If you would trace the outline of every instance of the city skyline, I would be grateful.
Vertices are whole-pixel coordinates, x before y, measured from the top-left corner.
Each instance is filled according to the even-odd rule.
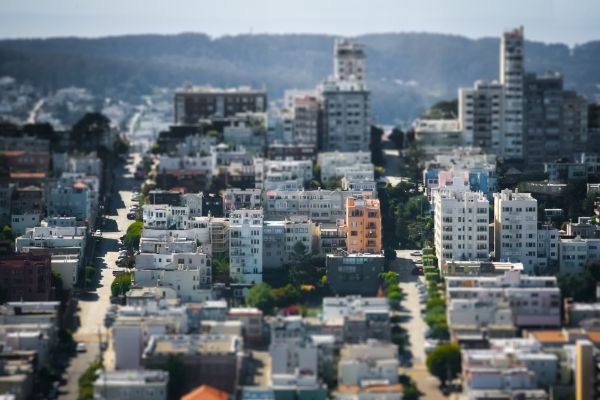
[[[259,0],[253,8],[243,7],[243,2],[236,0],[221,3],[201,4],[187,0],[175,0],[167,5],[155,1],[147,2],[142,10],[133,3],[123,3],[112,0],[104,2],[82,2],[75,0],[60,0],[50,3],[38,3],[31,0],[22,1],[8,0],[0,8],[4,21],[0,29],[0,38],[29,38],[71,36],[96,37],[137,34],[174,34],[186,32],[205,33],[213,37],[253,33],[280,34],[287,33],[356,36],[369,33],[420,32],[462,35],[470,38],[493,37],[498,32],[514,26],[524,25],[529,40],[551,43],[558,42],[573,45],[600,39],[600,27],[596,22],[600,16],[599,8],[593,0],[583,0],[574,5],[564,0],[545,1],[537,0],[522,2],[512,0],[490,4],[463,0],[448,2],[429,0],[422,2],[413,1],[391,4],[378,0],[368,4],[353,0],[344,2],[334,1],[323,4],[314,0],[284,4],[271,0]]]

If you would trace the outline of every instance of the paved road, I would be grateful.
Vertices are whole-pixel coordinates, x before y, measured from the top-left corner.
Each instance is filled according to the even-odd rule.
[[[401,373],[406,374],[414,379],[420,391],[424,393],[423,398],[430,400],[447,399],[439,390],[439,380],[428,373],[425,363],[426,359],[424,348],[425,340],[424,336],[427,326],[423,318],[421,311],[424,305],[419,300],[419,295],[416,283],[418,279],[423,279],[411,274],[414,267],[414,262],[417,258],[410,255],[411,250],[397,250],[397,257],[392,266],[392,271],[399,273],[400,283],[400,287],[406,295],[405,299],[402,304],[405,311],[401,314],[405,317],[402,325],[408,332],[410,341],[413,364],[411,368],[401,368]]]
[[[78,311],[79,326],[74,335],[75,341],[86,343],[87,352],[78,354],[71,360],[66,372],[67,385],[60,388],[60,399],[69,400],[75,400],[78,395],[78,379],[92,361],[99,358],[100,353],[99,339],[106,341],[108,333],[103,325],[104,317],[110,304],[110,286],[114,277],[111,270],[115,266],[118,250],[119,239],[125,232],[131,221],[127,219],[126,215],[131,202],[131,189],[135,184],[133,178],[133,161],[138,158],[137,154],[134,158],[130,158],[126,166],[120,165],[116,169],[115,185],[116,195],[112,195],[112,202],[105,216],[107,220],[103,232],[103,238],[96,248],[96,254],[95,261],[100,268],[100,276],[96,287],[81,293],[78,298]]]

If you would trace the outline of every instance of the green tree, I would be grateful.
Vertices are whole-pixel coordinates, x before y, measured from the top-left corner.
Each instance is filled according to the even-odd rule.
[[[185,369],[180,355],[170,354],[167,359],[162,369],[168,372],[169,376],[168,389],[168,400],[179,400],[184,393],[185,375],[186,370]]]
[[[403,400],[418,400],[421,396],[423,394],[419,391],[415,381],[407,375],[399,375],[399,383],[401,383],[403,387]]]
[[[398,150],[402,150],[403,149],[404,139],[404,134],[400,127],[396,127],[394,128],[393,128],[391,133],[388,138],[395,146]]]
[[[301,299],[301,294],[299,289],[291,284],[287,284],[286,286],[279,288],[272,289],[272,293],[274,298],[274,304],[278,307],[282,308],[298,303]]]
[[[421,117],[424,119],[453,119],[457,118],[458,112],[458,99],[447,101],[440,101],[436,103],[428,110],[426,114]]]
[[[275,298],[273,294],[271,286],[265,283],[260,283],[253,286],[247,293],[245,299],[247,305],[251,307],[255,307],[261,310],[266,314],[270,314],[272,312],[275,302]]]
[[[426,364],[430,373],[438,378],[444,386],[450,381],[458,376],[461,371],[461,353],[460,346],[456,344],[450,343],[440,345],[430,353],[427,356]]]
[[[132,283],[131,274],[127,273],[125,274],[121,274],[115,277],[111,285],[111,292],[112,296],[124,295],[130,288]]]
[[[63,290],[63,281],[60,273],[53,271],[52,270],[51,277],[51,285],[55,290],[59,291],[59,292]]]
[[[93,399],[94,395],[94,383],[96,379],[96,371],[102,368],[102,364],[97,361],[93,361],[83,373],[79,379],[79,391],[78,400],[86,400]]]
[[[5,225],[0,233],[0,237],[4,240],[14,240],[14,236],[13,234],[12,227],[7,225]]]
[[[224,254],[214,255],[211,261],[212,263],[212,274],[214,282],[227,283],[229,279],[229,270],[230,272],[229,263],[229,257],[228,253],[222,253]]]
[[[375,126],[371,126],[370,131],[370,140],[371,160],[374,165],[379,166],[384,166],[385,162],[383,155],[382,146],[381,142],[384,131],[381,127]]]
[[[136,250],[139,248],[139,244],[141,236],[143,229],[143,222],[139,221],[131,223],[128,228],[125,235],[121,239],[124,244],[130,249]]]
[[[91,112],[85,114],[82,118],[73,125],[71,132],[72,141],[77,149],[83,151],[93,151],[98,150],[105,145],[103,145],[103,136],[104,136],[110,133],[110,120],[102,114],[97,112]],[[111,149],[105,149],[110,151]]]
[[[341,188],[342,186],[341,178],[339,177],[331,177],[328,182],[326,186],[326,189],[329,190],[333,190]]]

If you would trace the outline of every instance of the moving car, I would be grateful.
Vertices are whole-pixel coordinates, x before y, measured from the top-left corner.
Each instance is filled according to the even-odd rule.
[[[85,352],[87,351],[87,347],[85,343],[79,342],[78,344],[77,342],[76,351],[79,352]]]

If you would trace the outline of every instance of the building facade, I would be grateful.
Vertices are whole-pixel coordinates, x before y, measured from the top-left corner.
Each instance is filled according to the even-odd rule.
[[[509,188],[494,194],[494,256],[498,260],[524,263],[525,272],[531,273],[537,263],[537,200],[529,193],[512,192]]]
[[[372,253],[374,254],[382,252],[381,224],[380,203],[378,199],[367,199],[350,197],[346,199],[345,222],[347,241],[347,251],[350,253]]]
[[[489,202],[482,192],[439,190],[434,193],[434,237],[436,252],[440,269],[449,260],[489,260]]]
[[[252,285],[262,282],[263,258],[263,210],[252,210],[242,209],[232,212],[230,216],[229,245],[230,269],[230,276],[235,282],[243,284]]]
[[[175,105],[174,120],[176,124],[196,124],[203,119],[208,119],[212,117],[230,117],[243,112],[265,112],[267,108],[267,98],[266,91],[262,90],[254,90],[248,87],[242,87],[230,89],[223,89],[208,87],[185,87],[187,88],[178,89],[175,94]]]

